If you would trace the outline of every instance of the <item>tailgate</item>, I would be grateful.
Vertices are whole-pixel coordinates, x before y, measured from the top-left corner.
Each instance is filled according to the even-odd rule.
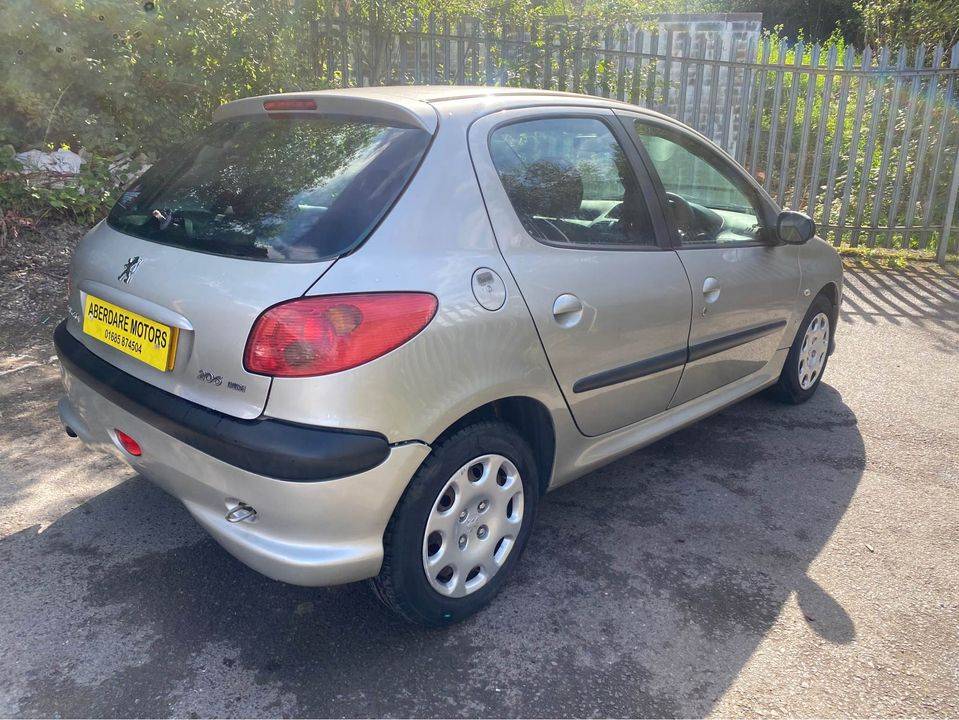
[[[243,367],[243,352],[252,324],[263,310],[278,302],[300,296],[332,264],[333,260],[309,263],[279,263],[230,258],[164,245],[121,234],[103,222],[87,235],[77,248],[72,269],[68,327],[72,335],[100,357],[133,376],[176,395],[238,418],[252,418],[260,415],[266,403],[271,378],[246,372]],[[172,369],[159,369],[83,331],[84,308],[91,308],[87,296],[174,330],[177,337]],[[134,258],[139,258],[132,273],[123,272]]]

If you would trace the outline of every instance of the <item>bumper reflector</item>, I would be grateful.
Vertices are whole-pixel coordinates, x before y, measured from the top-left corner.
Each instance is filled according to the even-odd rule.
[[[113,429],[119,442],[125,451],[131,455],[139,457],[143,454],[140,446],[137,441],[127,434],[118,429]]]

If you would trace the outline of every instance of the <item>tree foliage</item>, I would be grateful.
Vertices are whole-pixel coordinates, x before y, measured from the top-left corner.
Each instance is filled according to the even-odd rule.
[[[163,0],[141,3],[125,0],[9,0],[0,7],[0,141],[22,146],[65,143],[102,151],[127,148],[153,150],[192,131],[207,122],[213,107],[239,96],[316,86],[302,55],[296,51],[299,6],[283,0]]]
[[[0,143],[12,143],[17,149],[63,144],[103,152],[127,149],[151,152],[189,134],[208,122],[212,110],[223,102],[242,96],[324,87],[324,80],[316,73],[317,27],[320,20],[345,15],[369,28],[374,41],[371,62],[376,62],[376,38],[384,42],[388,33],[409,29],[415,17],[435,15],[450,19],[468,15],[521,24],[534,16],[565,15],[573,23],[607,26],[679,6],[677,0],[322,0],[6,0],[0,7]]]
[[[941,43],[947,48],[959,41],[959,3],[955,0],[861,0],[852,3],[861,16],[862,35],[864,43],[874,45],[888,44],[892,46]]]

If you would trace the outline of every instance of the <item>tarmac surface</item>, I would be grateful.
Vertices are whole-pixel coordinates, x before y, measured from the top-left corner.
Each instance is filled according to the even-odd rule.
[[[959,279],[930,270],[890,271],[861,263],[849,269],[836,348],[817,396],[801,407],[783,406],[758,395],[550,494],[544,499],[529,548],[510,583],[487,610],[459,625],[430,631],[406,625],[380,607],[364,584],[317,590],[273,582],[238,563],[202,532],[182,506],[116,460],[90,451],[63,435],[54,407],[60,392],[57,364],[47,361],[19,370],[11,351],[0,366],[0,716],[696,716],[700,715],[959,716]],[[63,305],[46,314],[51,332]],[[53,355],[44,345],[34,355]]]

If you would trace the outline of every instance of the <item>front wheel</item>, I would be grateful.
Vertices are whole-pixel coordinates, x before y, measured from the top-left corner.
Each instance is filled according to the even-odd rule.
[[[464,428],[437,444],[414,477],[397,507],[384,535],[384,561],[379,575],[372,581],[375,594],[390,608],[411,622],[434,626],[462,620],[480,609],[494,597],[519,559],[527,541],[535,515],[539,486],[535,462],[529,446],[510,425],[500,422],[481,422]]]
[[[820,295],[813,301],[802,322],[789,352],[778,382],[774,389],[774,394],[782,401],[794,404],[804,403],[814,394],[820,383],[827,364],[832,328],[833,306],[826,297]]]

